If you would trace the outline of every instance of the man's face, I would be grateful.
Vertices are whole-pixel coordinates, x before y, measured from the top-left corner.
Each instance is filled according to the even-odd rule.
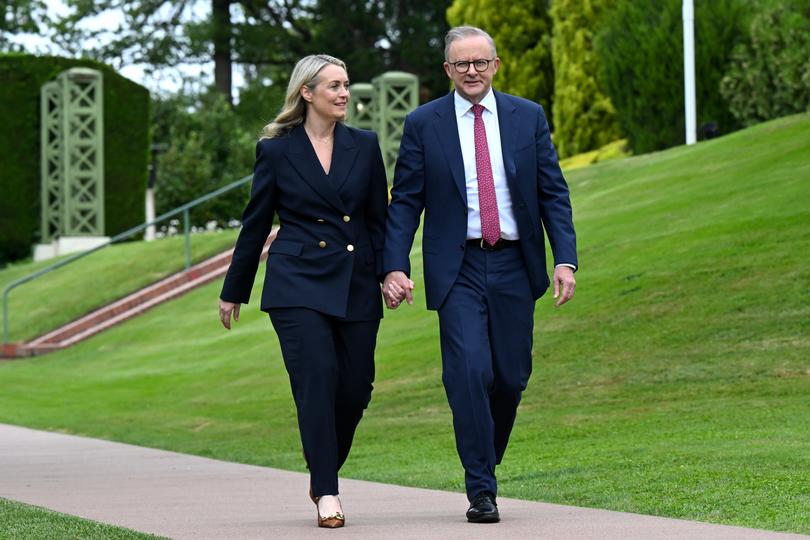
[[[488,92],[492,84],[492,80],[500,65],[500,60],[493,54],[493,50],[486,38],[482,36],[473,36],[453,41],[448,51],[448,60],[444,62],[444,68],[449,78],[453,80],[457,92],[462,96],[474,104],[478,103]],[[489,60],[487,67],[484,71],[478,72],[473,63],[477,60]],[[459,72],[453,64],[460,61],[469,62],[468,69],[464,72]]]

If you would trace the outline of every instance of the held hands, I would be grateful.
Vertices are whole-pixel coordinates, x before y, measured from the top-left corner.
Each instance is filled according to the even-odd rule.
[[[385,278],[382,289],[387,308],[392,309],[396,309],[401,303],[404,298],[408,304],[413,305],[413,298],[412,291],[414,287],[414,282],[408,278],[404,272],[400,271],[391,271]]]
[[[576,285],[572,269],[567,266],[559,266],[555,268],[553,276],[554,292],[553,297],[557,300],[554,305],[559,307],[570,300],[573,296]]]
[[[238,322],[240,309],[241,304],[228,302],[221,299],[219,301],[219,314],[221,323],[227,330],[231,330],[231,314],[233,313],[234,321]]]

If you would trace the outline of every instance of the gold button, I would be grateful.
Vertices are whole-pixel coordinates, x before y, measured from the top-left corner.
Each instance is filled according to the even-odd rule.
[[[320,241],[318,245],[319,245],[320,248],[325,248],[326,246],[327,245],[325,241]]]
[[[354,246],[351,244],[350,244],[347,246],[347,250],[350,252],[354,251]]]
[[[350,216],[346,215],[343,216],[343,221],[347,223],[350,222],[351,218]]]

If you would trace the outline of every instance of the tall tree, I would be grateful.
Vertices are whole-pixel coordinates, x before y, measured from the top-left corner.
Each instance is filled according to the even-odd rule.
[[[43,0],[1,0],[0,5],[0,51],[15,50],[21,48],[14,45],[11,40],[12,36],[22,33],[39,33],[43,21],[47,20],[46,13],[47,6]]]
[[[232,95],[232,71],[234,62],[286,64],[304,49],[304,44],[311,39],[311,32],[299,21],[310,16],[305,0],[155,0],[66,0],[72,13],[58,22],[53,39],[68,52],[90,56],[112,63],[115,67],[135,63],[154,68],[176,65],[180,63],[199,63],[213,61],[215,86],[230,100]],[[122,14],[121,24],[114,28],[87,29],[81,22],[107,12]],[[256,59],[252,56],[257,50],[261,52]]]
[[[249,66],[253,75],[269,76],[275,80],[284,80],[295,61],[302,56],[316,52],[326,52],[347,59],[353,80],[367,80],[387,69],[403,69],[416,72],[423,80],[426,96],[435,95],[443,83],[441,68],[441,39],[447,28],[444,16],[449,0],[371,0],[364,2],[349,0],[66,0],[73,12],[59,23],[53,36],[60,46],[72,53],[88,55],[120,66],[133,63],[142,63],[156,68],[185,63],[213,61],[215,86],[230,99],[232,92],[232,72],[234,63]],[[124,14],[119,27],[88,30],[82,21],[110,11]]]
[[[611,101],[599,85],[599,60],[594,50],[594,40],[603,11],[611,7],[614,0],[555,0],[552,5],[551,15],[553,22],[553,55],[555,79],[554,104],[554,140],[559,156],[564,157],[598,148],[620,137],[620,132],[615,110]]]
[[[493,84],[500,90],[539,102],[545,109],[548,120],[552,122],[554,79],[551,45],[552,31],[548,0],[539,0],[531,2],[516,2],[512,0],[455,0],[447,11],[447,19],[452,26],[470,25],[482,28],[492,36],[496,43],[498,54],[502,61],[501,68]]]
[[[446,93],[450,87],[442,66],[443,60],[444,36],[449,28],[446,17],[447,8],[451,5],[451,0],[384,0],[384,19],[386,23],[386,32],[385,39],[390,45],[386,52],[386,69],[395,69],[415,73],[420,77],[421,100],[426,101]]]

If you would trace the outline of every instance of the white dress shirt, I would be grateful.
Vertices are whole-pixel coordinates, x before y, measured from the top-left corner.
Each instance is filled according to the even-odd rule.
[[[480,102],[484,109],[482,117],[484,123],[498,207],[501,233],[501,238],[508,240],[517,240],[519,236],[516,222],[512,208],[512,202],[506,179],[501,144],[496,101],[492,88]],[[476,167],[475,153],[473,104],[455,92],[454,97],[457,122],[464,167],[468,210],[467,239],[482,238],[478,193],[478,179]]]

